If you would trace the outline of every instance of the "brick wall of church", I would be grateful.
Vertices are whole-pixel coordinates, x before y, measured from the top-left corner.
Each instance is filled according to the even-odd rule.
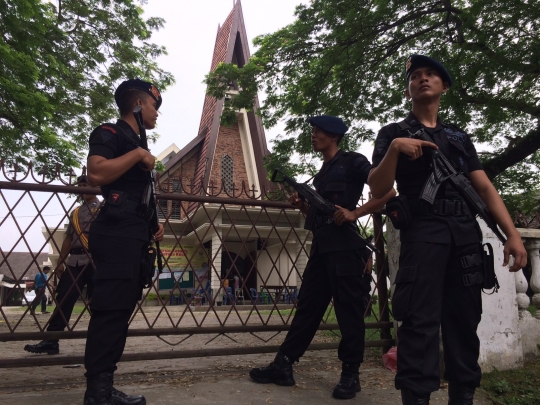
[[[177,170],[170,172],[167,182],[168,183],[160,185],[163,189],[168,188],[169,192],[176,193],[180,192],[181,193],[187,192],[188,194],[197,193],[197,188],[192,189],[190,186],[194,178],[197,165],[197,161],[198,153],[194,153],[190,158],[180,164],[177,164]],[[184,218],[188,208],[189,202],[181,202],[183,209],[173,206],[179,202],[168,201],[166,209],[169,215],[173,214],[173,219],[180,219]],[[173,185],[173,180],[180,179],[182,183],[182,189],[175,189]],[[165,206],[162,207],[165,211]]]
[[[233,177],[234,185],[236,189],[235,194],[237,196],[241,193],[242,185],[242,181],[244,181],[248,190],[251,186],[249,183],[242,148],[242,144],[238,125],[236,122],[232,127],[220,126],[212,167],[209,180],[209,187],[212,180],[215,185],[221,187],[222,181],[222,160],[223,156],[228,155],[233,159]],[[219,196],[227,196],[223,191]],[[232,195],[232,191],[228,193]]]

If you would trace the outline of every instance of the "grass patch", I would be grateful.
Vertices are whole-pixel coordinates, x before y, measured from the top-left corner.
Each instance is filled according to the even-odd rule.
[[[495,405],[535,405],[539,403],[540,393],[540,358],[536,358],[526,362],[524,368],[515,370],[499,371],[494,371],[483,375],[481,387],[487,392]]]
[[[330,307],[326,312],[323,318],[327,324],[337,323],[337,320],[334,308]],[[379,308],[378,303],[374,303],[376,304],[372,304],[372,311],[371,315],[363,319],[367,323],[379,322],[374,314],[379,314]],[[373,340],[380,339],[380,330],[376,329],[366,329],[365,336],[366,340]],[[327,336],[333,337],[337,340],[341,339],[341,332],[337,330],[335,331],[323,331],[322,333]],[[395,332],[393,328],[391,330],[392,337],[395,339]]]
[[[275,310],[261,310],[257,312],[262,315],[268,315],[272,314],[273,315],[277,315],[278,313],[284,316],[288,316],[292,314],[294,316],[296,310],[295,309],[291,309],[277,310],[273,309]]]
[[[531,314],[534,317],[536,313],[537,309],[534,304],[533,306],[531,303],[527,309]]]

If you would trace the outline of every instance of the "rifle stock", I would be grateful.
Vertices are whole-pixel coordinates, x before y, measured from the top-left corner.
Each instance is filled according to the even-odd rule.
[[[279,169],[275,169],[270,180],[273,182],[284,182],[288,184],[304,199],[311,205],[315,207],[325,215],[333,216],[337,209],[333,203],[325,199],[305,183],[300,183],[288,176]],[[360,235],[360,237],[369,249],[377,253],[381,252],[371,243]],[[278,172],[282,176],[281,180],[276,179]]]

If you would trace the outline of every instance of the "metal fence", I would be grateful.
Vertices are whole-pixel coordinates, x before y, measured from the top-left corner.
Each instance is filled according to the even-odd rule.
[[[121,361],[128,361],[275,352],[292,320],[311,243],[311,233],[303,228],[305,216],[281,198],[283,189],[257,191],[244,185],[223,188],[211,185],[207,190],[184,179],[168,179],[157,182],[159,217],[165,228],[165,240],[161,243],[164,259],[164,272],[156,276],[150,288],[146,290],[130,321],[129,344]],[[89,316],[86,292],[73,284],[81,298],[64,332],[47,332],[50,315],[31,313],[28,293],[35,275],[48,263],[54,271],[58,263],[59,255],[70,212],[81,203],[75,198],[83,194],[100,194],[98,189],[81,189],[73,184],[73,171],[63,176],[57,170],[54,176],[41,170],[38,177],[31,166],[23,171],[19,167],[9,171],[2,163],[2,178],[0,182],[0,242],[0,340],[11,347],[8,358],[0,359],[0,367],[13,367],[81,363]],[[393,344],[391,315],[388,303],[388,282],[382,214],[374,214],[359,224],[363,236],[374,236],[374,243],[382,253],[373,256],[372,291],[366,304],[366,347],[381,347],[384,352]],[[28,356],[15,342],[55,338],[79,340],[79,345],[66,355],[50,356]],[[338,347],[339,330],[331,303],[310,349],[329,349]],[[47,294],[52,303],[49,307],[51,314],[59,304],[54,294],[58,279],[53,270],[47,284]],[[68,271],[62,277],[71,277]]]

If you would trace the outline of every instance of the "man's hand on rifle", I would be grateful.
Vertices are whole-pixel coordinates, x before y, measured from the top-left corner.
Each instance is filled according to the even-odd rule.
[[[299,197],[298,193],[293,193],[288,199],[289,202],[296,208],[302,210],[305,206],[307,209],[307,205],[304,200],[303,200]]]
[[[351,211],[345,208],[335,205],[338,210],[334,213],[333,220],[337,225],[341,225],[347,222],[355,222],[357,218],[354,212]]]
[[[139,151],[140,155],[139,167],[144,170],[147,171],[153,170],[155,165],[155,158],[151,153],[146,150],[142,148],[138,148],[137,150]]]
[[[158,230],[154,235],[153,240],[157,242],[159,242],[163,240],[164,236],[164,228],[162,224],[160,222],[158,225]]]

